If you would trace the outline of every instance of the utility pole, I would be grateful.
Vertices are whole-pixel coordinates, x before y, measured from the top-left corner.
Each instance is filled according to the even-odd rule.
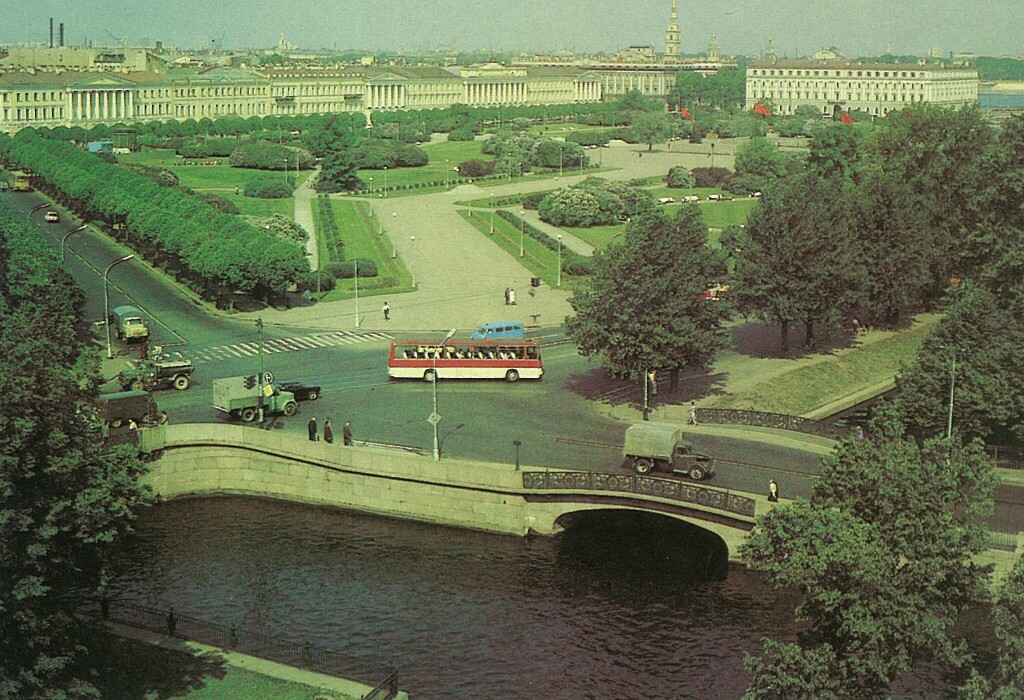
[[[264,418],[264,378],[265,374],[264,367],[264,347],[263,324],[262,318],[258,318],[255,322],[258,329],[259,367],[259,371],[257,379],[258,392],[258,421],[263,424]]]

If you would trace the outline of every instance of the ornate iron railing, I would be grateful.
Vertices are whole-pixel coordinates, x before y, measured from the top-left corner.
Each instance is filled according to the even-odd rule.
[[[706,423],[740,425],[772,428],[830,437],[846,435],[848,431],[844,429],[837,429],[826,422],[785,414],[733,409],[701,408],[698,412],[698,421]]]
[[[1024,469],[1024,448],[995,445],[988,445],[985,449],[997,467],[1011,469]]]
[[[363,700],[389,700],[398,694],[397,671],[389,665],[312,646],[293,642],[234,627],[210,622],[169,610],[158,609],[119,599],[101,599],[82,606],[82,613],[101,616],[101,619],[178,638],[191,640],[363,684],[373,688],[370,692],[362,696]]]
[[[540,490],[584,490],[655,496],[681,502],[698,504],[702,506],[750,517],[755,515],[755,499],[725,490],[712,489],[680,480],[637,475],[574,471],[523,472],[523,489]]]

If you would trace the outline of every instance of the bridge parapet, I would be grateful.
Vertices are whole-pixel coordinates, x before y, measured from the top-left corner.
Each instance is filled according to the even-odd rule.
[[[623,493],[651,496],[690,504],[701,510],[714,510],[723,511],[752,520],[755,515],[756,499],[727,490],[712,488],[680,480],[628,474],[615,474],[592,472],[546,470],[542,471],[526,471],[523,475],[524,490],[586,490]]]

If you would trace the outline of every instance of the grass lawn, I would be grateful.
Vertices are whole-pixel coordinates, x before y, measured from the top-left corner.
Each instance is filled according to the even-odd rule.
[[[535,276],[539,277],[553,288],[558,284],[558,254],[530,236],[522,238],[520,227],[498,216],[494,216],[494,240],[504,250],[514,257]],[[472,224],[482,235],[490,237],[490,214],[469,210],[459,210],[459,214]],[[562,271],[562,289],[575,289],[581,287],[587,283],[581,278],[568,275]],[[523,243],[524,257],[519,256],[521,240]]]
[[[211,656],[194,656],[184,652],[167,649],[103,632],[90,645],[90,661],[97,674],[90,679],[104,698],[137,698],[141,700],[164,700],[172,698],[187,698],[191,700],[236,700],[240,698],[273,698],[277,700],[311,700],[325,693],[322,689],[295,682],[285,681],[227,665],[219,658]]]
[[[603,249],[613,242],[620,241],[626,229],[626,224],[588,227],[562,227],[568,232],[598,249]]]
[[[890,379],[900,372],[901,364],[911,362],[924,339],[930,334],[939,319],[938,315],[921,316],[911,329],[889,334],[885,337],[860,344],[854,348],[837,350],[834,354],[789,361],[793,369],[780,372],[766,372],[764,380],[746,389],[740,389],[704,402],[709,406],[775,412],[801,416],[832,400]],[[782,360],[768,360],[776,364]]]
[[[392,257],[392,245],[385,225],[382,235],[378,233],[380,226],[368,203],[356,200],[330,199],[330,203],[333,210],[344,252],[344,259],[360,258],[372,260],[378,265],[378,276],[373,278],[359,277],[359,294],[368,296],[412,291],[412,277],[400,257]],[[338,279],[336,289],[324,294],[321,299],[325,301],[355,297],[355,281],[351,279]],[[317,236],[321,266],[331,260],[324,232],[317,230]],[[316,199],[313,203],[315,221],[320,221],[317,212],[322,200]]]

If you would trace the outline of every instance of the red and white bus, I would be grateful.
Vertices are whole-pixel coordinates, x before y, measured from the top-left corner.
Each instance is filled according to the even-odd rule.
[[[449,339],[444,342],[416,340],[394,340],[391,346],[388,368],[390,378],[414,378],[432,381],[436,378],[445,379],[503,379],[508,382],[515,382],[521,379],[541,379],[543,372],[539,343],[529,340],[471,340]]]

